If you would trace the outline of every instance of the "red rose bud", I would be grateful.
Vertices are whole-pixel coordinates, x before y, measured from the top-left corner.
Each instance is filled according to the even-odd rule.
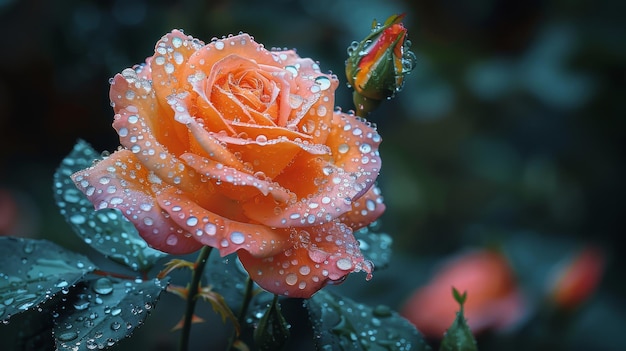
[[[567,309],[573,309],[580,305],[590,297],[596,289],[599,284],[604,270],[605,260],[604,254],[601,250],[594,248],[586,248],[563,266],[558,268],[555,275],[556,277],[552,286],[550,293],[552,299],[557,306]]]
[[[400,21],[404,18],[404,14],[390,16],[382,26],[374,21],[371,33],[360,42],[354,41],[348,49],[348,58],[346,62],[346,73],[349,84],[354,87],[354,102],[358,112],[369,112],[379,104],[381,100],[393,97],[395,93],[402,89],[404,82],[404,76],[414,68],[415,54],[409,50],[410,43],[407,39],[407,31]]]

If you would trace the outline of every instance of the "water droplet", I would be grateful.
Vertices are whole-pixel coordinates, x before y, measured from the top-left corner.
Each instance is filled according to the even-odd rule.
[[[343,259],[339,259],[336,263],[337,268],[338,268],[342,270],[350,270],[352,267],[352,263],[350,259],[346,258],[341,258]]]
[[[67,332],[63,332],[57,335],[56,336],[57,339],[63,342],[67,342],[75,339],[78,337],[78,333],[74,331],[65,331]]]
[[[186,224],[189,226],[194,226],[198,224],[198,220],[197,217],[191,216],[187,219]]]
[[[92,286],[92,290],[98,294],[107,295],[113,292],[113,284],[111,280],[105,277],[104,277],[95,281]]]
[[[120,329],[121,325],[122,324],[116,321],[111,323],[110,328],[115,331]]]
[[[83,298],[80,298],[76,301],[75,301],[73,305],[76,310],[84,310],[88,308],[90,303],[89,301]]]
[[[257,136],[256,139],[255,138],[257,144],[261,145],[265,145],[267,142],[268,141],[267,136],[261,134]]]
[[[330,79],[324,76],[320,76],[315,79],[315,82],[320,86],[318,87],[322,90],[326,90],[331,87],[331,83]]]
[[[80,214],[75,214],[71,216],[69,218],[72,223],[78,225],[82,224],[86,222],[86,218],[84,215]]]
[[[289,285],[294,285],[296,284],[298,279],[295,273],[289,273],[285,278],[285,282]]]
[[[34,244],[31,242],[26,242],[23,248],[24,253],[29,254],[33,252],[35,248],[35,244]]]
[[[240,232],[234,231],[236,232],[232,232],[230,236],[230,240],[235,244],[242,244],[245,240],[245,236]]]
[[[215,235],[217,231],[217,227],[215,224],[211,223],[207,223],[204,228],[205,232],[209,235]]]

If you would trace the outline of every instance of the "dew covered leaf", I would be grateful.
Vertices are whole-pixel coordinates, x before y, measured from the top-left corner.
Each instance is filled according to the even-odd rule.
[[[381,269],[386,267],[391,259],[391,251],[392,239],[388,234],[382,233],[373,233],[370,228],[366,227],[354,232],[355,237],[359,242],[360,246],[359,247],[364,257],[369,260],[374,264],[375,269]]]
[[[432,350],[425,342],[422,335],[406,320],[386,306],[380,305],[373,308],[356,302],[326,290],[321,290],[311,298],[305,301],[305,306],[308,310],[314,333],[314,338],[317,350],[359,350],[368,351],[413,350]]]
[[[108,348],[114,345],[120,340],[131,335],[136,328],[143,324],[144,320],[154,307],[160,296],[167,286],[168,279],[162,280],[156,279],[143,281],[139,280],[124,280],[111,277],[93,277],[71,291],[72,295],[68,295],[66,303],[57,307],[53,314],[54,320],[54,335],[56,342],[57,350],[70,350],[74,351],[100,349]]]
[[[71,286],[83,278],[85,274],[95,269],[94,265],[88,258],[65,249],[49,241],[6,237],[0,237],[0,303],[0,319],[4,320],[8,319],[13,315],[35,307],[52,297],[60,291],[66,291]]]
[[[84,140],[79,140],[70,154],[64,158],[54,175],[54,196],[61,213],[79,236],[89,245],[106,256],[137,271],[148,271],[158,259],[167,255],[163,252],[150,248],[140,236],[134,226],[116,209],[103,209],[96,211],[93,205],[82,192],[78,190],[69,175],[91,166],[95,160],[101,160],[102,156],[93,149]]]
[[[0,337],[2,350],[17,350],[40,351],[47,351],[54,350],[54,340],[52,336],[53,323],[50,308],[60,300],[58,296],[40,305],[35,309],[31,309],[25,312],[15,315],[11,318],[9,323],[4,323],[0,324]]]

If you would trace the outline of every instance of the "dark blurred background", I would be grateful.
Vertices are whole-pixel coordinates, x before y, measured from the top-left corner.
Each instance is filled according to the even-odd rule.
[[[404,22],[418,60],[402,92],[372,115],[384,140],[381,150],[384,165],[380,183],[388,209],[381,221],[381,230],[393,236],[397,262],[384,272],[395,284],[363,296],[398,308],[413,288],[424,282],[438,261],[468,247],[500,246],[517,248],[528,261],[549,262],[521,275],[545,277],[547,268],[580,247],[594,245],[606,250],[607,264],[598,293],[588,307],[585,341],[599,349],[625,346],[625,341],[612,331],[623,330],[626,289],[623,277],[624,180],[626,48],[625,2],[580,0],[528,1],[482,0],[478,1],[386,0],[151,1],[140,0],[88,1],[0,0],[0,27],[4,42],[0,59],[0,234],[47,238],[75,250],[84,249],[57,211],[51,192],[52,172],[80,137],[99,150],[114,150],[119,143],[111,124],[113,116],[108,99],[108,78],[152,54],[155,42],[174,27],[205,41],[231,33],[248,32],[267,47],[297,48],[300,55],[320,60],[322,70],[336,72],[342,81],[347,45],[367,35],[373,18],[383,22],[390,14],[407,13]],[[345,110],[352,108],[349,89],[341,84],[335,102]]]

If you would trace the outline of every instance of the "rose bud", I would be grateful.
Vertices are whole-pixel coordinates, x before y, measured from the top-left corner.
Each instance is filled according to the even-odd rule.
[[[603,252],[594,248],[586,248],[570,260],[564,265],[557,268],[553,277],[556,277],[551,285],[549,296],[554,303],[558,306],[565,309],[572,309],[579,306],[593,294],[600,282],[604,268],[605,262],[605,257]]]
[[[346,62],[346,73],[348,82],[355,90],[353,95],[354,103],[357,109],[357,114],[361,115],[366,114],[375,108],[383,99],[393,97],[395,93],[402,89],[404,82],[404,76],[414,68],[415,54],[409,50],[410,43],[407,39],[407,31],[400,21],[404,18],[404,14],[390,16],[382,26],[374,21],[371,33],[360,42],[354,41],[348,49],[348,58]]]
[[[512,271],[505,257],[497,252],[484,250],[467,253],[454,258],[438,270],[427,285],[419,288],[412,294],[401,309],[401,314],[412,323],[427,337],[435,339],[442,338],[454,320],[459,307],[457,302],[450,293],[452,286],[458,290],[467,292],[467,299],[464,303],[464,313],[471,331],[475,334],[492,329],[503,329],[513,325],[520,320],[524,312],[524,305]]]

